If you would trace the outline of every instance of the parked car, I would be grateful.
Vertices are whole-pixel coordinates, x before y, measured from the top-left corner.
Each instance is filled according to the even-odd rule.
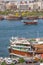
[[[12,59],[10,58],[5,58],[6,65],[7,64],[11,64],[12,63]]]

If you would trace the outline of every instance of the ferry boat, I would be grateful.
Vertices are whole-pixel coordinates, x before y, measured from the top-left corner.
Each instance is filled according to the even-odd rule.
[[[30,22],[23,22],[24,24],[29,25],[36,25],[38,23],[37,20],[34,20]]]
[[[43,54],[43,43],[42,38],[40,41],[36,39],[35,40],[35,41],[28,39],[24,38],[12,37],[10,40],[10,44],[8,48],[10,55],[9,53],[10,57],[14,57],[12,58],[17,57],[30,58],[35,57],[33,56],[37,55],[37,58],[39,54],[42,58]]]
[[[21,57],[25,57],[23,58],[28,57],[26,58],[31,57],[32,57],[34,52],[35,52],[32,47],[30,43],[27,39],[23,38],[21,38],[15,37],[17,38],[12,38],[10,41],[10,45],[8,49],[9,49],[10,56],[11,56],[15,57],[13,56]]]

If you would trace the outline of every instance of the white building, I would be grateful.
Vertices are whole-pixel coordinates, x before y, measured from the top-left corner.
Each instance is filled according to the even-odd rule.
[[[6,9],[6,5],[4,1],[2,0],[3,1],[0,0],[0,11],[5,11]]]
[[[22,11],[28,11],[29,9],[29,5],[28,1],[20,1],[18,5],[19,10]]]
[[[6,9],[15,10],[17,10],[17,2],[10,2],[6,3]]]
[[[39,10],[37,11],[43,10],[43,0],[28,0],[24,1],[26,0],[22,1],[13,1],[15,0],[5,1],[4,3],[4,0],[0,0],[0,10],[3,11],[6,9],[18,10],[23,11],[31,11],[35,10],[33,11]],[[5,2],[6,2],[6,3],[5,4]]]
[[[28,11],[26,10],[30,11],[34,11],[33,10],[35,11],[38,10],[40,10],[38,11],[43,10],[43,1],[41,0],[30,0],[28,1],[20,1],[18,5],[19,10],[24,11]]]
[[[43,0],[29,0],[29,5],[28,3],[29,9],[29,10],[33,11],[34,9],[34,11],[38,10],[40,10],[38,11],[43,10]]]

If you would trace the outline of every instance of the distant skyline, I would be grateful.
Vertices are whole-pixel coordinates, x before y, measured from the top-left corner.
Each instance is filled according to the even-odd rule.
[[[20,0],[0,0],[1,1],[22,1],[24,0]],[[29,0],[25,0],[23,1],[28,1],[29,1]],[[34,0],[30,0],[31,1],[32,1]]]
[[[1,1],[19,1],[17,2],[22,1],[35,1],[33,0],[0,0]]]

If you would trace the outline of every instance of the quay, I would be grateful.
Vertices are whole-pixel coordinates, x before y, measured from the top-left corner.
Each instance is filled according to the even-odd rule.
[[[25,16],[27,17],[23,16],[16,16],[12,14],[8,14],[10,15],[0,15],[0,20],[32,20],[43,19],[43,16]]]
[[[4,57],[6,58],[0,57],[0,65],[4,65],[2,64],[7,65],[41,65],[40,62],[32,63],[27,62],[29,63],[27,63],[24,61],[25,62],[20,62],[20,61],[14,58],[13,59],[9,57]]]
[[[10,14],[12,15],[0,15],[0,20],[32,20],[43,19],[43,16],[25,16],[27,17],[23,16],[25,17],[21,16],[17,16]]]
[[[23,63],[19,63],[21,64],[15,64],[18,65],[42,65],[39,63],[29,63],[31,64],[27,63],[29,64]]]
[[[25,17],[21,16],[17,16],[10,14],[3,17],[5,20],[32,20],[43,19],[43,16],[27,16]]]

